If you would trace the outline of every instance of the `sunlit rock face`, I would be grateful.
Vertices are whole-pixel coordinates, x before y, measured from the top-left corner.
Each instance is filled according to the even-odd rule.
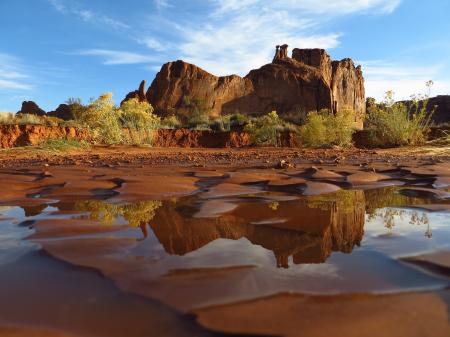
[[[329,55],[322,49],[294,49],[291,57],[287,56],[287,44],[277,48],[273,62],[251,71],[244,78],[236,75],[218,77],[194,65],[180,60],[164,64],[152,83],[145,97],[154,107],[156,112],[161,115],[169,115],[184,109],[187,114],[191,113],[194,105],[196,109],[207,111],[211,116],[239,112],[249,114],[263,114],[274,110],[281,114],[298,114],[325,109],[335,112],[349,108],[355,112],[355,126],[361,128],[365,110],[365,99],[364,82],[361,67],[355,67],[352,60],[332,61]],[[130,93],[126,98],[142,97],[142,85],[139,90]]]

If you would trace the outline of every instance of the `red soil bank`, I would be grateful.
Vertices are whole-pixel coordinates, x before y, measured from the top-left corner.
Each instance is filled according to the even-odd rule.
[[[85,131],[77,129],[73,127],[49,126],[36,125],[0,125],[0,148],[8,148],[17,146],[38,145],[42,140],[55,139],[59,139],[63,138],[68,139],[74,139],[85,140],[89,139],[89,134]]]
[[[178,129],[171,130],[165,129],[153,130],[153,146],[158,147],[214,148],[245,147],[251,145],[251,138],[248,133],[240,131],[218,132],[207,130],[200,130]],[[0,148],[8,148],[22,146],[37,145],[43,140],[64,138],[65,139],[89,140],[89,136],[88,132],[72,127],[47,126],[37,125],[0,125]],[[284,147],[294,147],[298,145],[295,135],[287,132],[281,134],[278,138],[277,145]]]

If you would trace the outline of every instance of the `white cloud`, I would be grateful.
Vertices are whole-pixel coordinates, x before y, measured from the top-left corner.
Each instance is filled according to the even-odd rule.
[[[409,99],[411,95],[422,94],[429,94],[425,84],[429,80],[433,80],[434,84],[431,90],[431,95],[446,94],[450,94],[450,78],[441,78],[443,66],[439,65],[440,64],[426,67],[413,65],[408,65],[377,60],[378,61],[360,61],[362,66],[365,79],[366,96],[375,98],[379,100],[383,99],[385,92],[389,90],[393,90],[395,94],[395,99],[400,100]]]
[[[0,53],[0,89],[6,90],[19,91],[30,90],[33,86],[26,81],[29,77],[20,62],[17,58],[13,56],[8,54]]]
[[[138,39],[137,38],[137,42],[146,46],[147,48],[160,52],[168,50],[171,46],[171,44],[169,43],[164,43],[153,37],[147,37]]]
[[[228,7],[221,7],[219,9],[244,7],[225,20],[212,19],[203,25],[191,27],[184,27],[181,31],[183,39],[179,44],[179,52],[182,58],[203,67],[217,75],[224,75],[232,73],[243,75],[249,70],[262,66],[273,58],[275,43],[286,43],[292,47],[334,48],[339,44],[339,33],[324,34],[314,33],[317,23],[315,19],[308,17],[301,17],[284,10],[274,11],[269,8],[263,8],[259,11],[254,11],[250,4],[256,1],[246,0],[248,1],[226,3]],[[247,10],[244,6],[250,6]]]
[[[115,50],[103,49],[89,49],[85,50],[81,50],[76,53],[78,55],[93,56],[97,56],[103,58],[103,64],[108,65],[135,64],[154,62],[155,58],[151,56],[142,54],[134,53],[126,51]]]
[[[224,13],[230,11],[239,11],[250,7],[261,8],[265,7],[274,9],[293,10],[302,11],[311,14],[324,14],[332,16],[349,14],[361,12],[382,13],[391,13],[398,7],[402,0],[317,0],[313,1],[309,0],[280,0],[276,1],[270,0],[212,0],[218,6],[217,13]]]
[[[169,0],[154,0],[155,6],[159,9],[171,7],[170,3],[169,5]]]
[[[357,13],[390,13],[398,6],[401,0],[337,0],[333,1],[287,0],[209,0],[204,8],[209,14],[197,16],[193,13],[186,12],[182,22],[171,22],[171,33],[176,32],[176,43],[169,45],[163,45],[155,38],[159,31],[154,31],[141,39],[140,43],[155,51],[164,52],[159,57],[176,57],[195,64],[217,75],[224,75],[234,73],[245,75],[247,71],[261,66],[272,60],[275,44],[286,43],[291,47],[332,49],[339,45],[340,32],[323,32],[322,28],[326,22],[334,17]],[[154,27],[161,27],[161,33],[167,33],[168,14],[163,12],[151,18]]]
[[[64,0],[48,0],[49,3],[59,12],[66,15],[68,14],[73,15],[86,22],[97,24],[105,25],[111,28],[116,29],[129,29],[130,26],[120,21],[103,14],[95,12],[80,7],[74,2],[67,2]]]

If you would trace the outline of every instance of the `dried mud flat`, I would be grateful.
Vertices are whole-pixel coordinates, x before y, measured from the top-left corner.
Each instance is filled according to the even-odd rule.
[[[291,336],[326,336],[332,334],[351,336],[449,336],[450,271],[450,161],[446,149],[404,149],[395,151],[260,149],[149,149],[120,147],[116,148],[96,148],[87,153],[52,154],[41,151],[13,150],[0,153],[0,177],[1,205],[12,209],[1,214],[5,223],[15,217],[24,233],[21,239],[62,264],[56,270],[79,267],[98,272],[96,281],[77,282],[76,274],[60,289],[44,277],[39,291],[49,296],[49,307],[58,308],[58,296],[66,296],[73,315],[85,311],[98,319],[84,325],[45,315],[22,309],[36,300],[14,292],[14,287],[34,292],[11,276],[11,288],[0,293],[4,303],[17,301],[16,307],[0,303],[0,336],[50,335],[87,336],[120,336],[127,330],[129,336],[153,335],[164,336],[248,335]],[[120,316],[119,309],[110,303],[103,317],[99,313],[100,298],[75,310],[84,288],[103,289],[103,278],[119,289],[120,298],[116,301],[129,310],[128,315]],[[10,255],[21,249],[13,245]]]
[[[152,148],[128,146],[96,146],[88,150],[71,150],[63,152],[49,152],[38,147],[18,148],[0,150],[0,167],[22,167],[37,166],[46,164],[53,165],[122,166],[131,165],[184,166],[209,167],[272,167],[282,160],[286,160],[292,163],[340,164],[344,163],[363,164],[373,162],[382,162],[393,165],[397,163],[408,161],[450,161],[450,147],[420,147],[393,149],[365,150],[353,148],[349,149],[306,149],[284,148],[223,148],[219,149],[203,148]]]

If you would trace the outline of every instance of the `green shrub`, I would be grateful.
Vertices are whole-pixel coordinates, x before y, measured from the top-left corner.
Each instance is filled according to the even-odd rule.
[[[299,106],[295,106],[292,111],[287,112],[282,115],[282,119],[286,121],[287,122],[297,125],[303,125],[307,122],[307,118],[308,114],[303,108]]]
[[[369,140],[369,144],[374,147],[391,147],[407,145],[415,145],[423,143],[426,139],[426,135],[430,126],[432,113],[426,112],[427,100],[423,101],[419,104],[419,100],[414,100],[410,106],[402,102],[394,103],[391,92],[388,92],[384,102],[373,107],[367,111],[365,123],[365,129],[368,130]]]
[[[301,127],[300,132],[300,140],[302,144],[307,147],[329,147],[334,145],[339,146],[349,146],[352,142],[352,135],[354,131],[353,124],[353,111],[349,110],[342,110],[335,115],[328,110],[322,110],[319,112],[309,112],[307,119],[306,124]]]
[[[187,127],[195,129],[209,129],[209,111],[204,100],[195,98],[191,99],[188,95],[183,97],[182,107],[179,112],[184,118]]]
[[[136,130],[140,130],[153,129],[158,128],[161,122],[161,118],[153,114],[153,107],[147,102],[140,102],[138,99],[134,98],[123,102],[119,110],[120,119],[124,127]]]
[[[109,144],[119,143],[122,139],[122,127],[119,120],[119,114],[116,109],[112,100],[112,93],[105,93],[95,100],[93,100],[86,106],[80,109],[79,113],[75,115],[77,122],[89,130],[94,141]]]
[[[249,117],[246,115],[239,112],[235,112],[235,113],[228,116],[230,125],[230,128],[237,127],[244,127],[249,121]]]
[[[151,144],[153,139],[153,134],[152,130],[158,128],[161,122],[161,118],[153,114],[153,107],[147,102],[142,102],[135,98],[122,102],[121,108],[118,111],[122,125],[124,128],[128,129],[127,137],[123,137],[124,142],[135,144]]]
[[[66,102],[70,110],[74,120],[78,120],[82,118],[81,116],[84,114],[87,108],[82,103],[81,99],[79,98],[69,98]]]
[[[263,116],[251,119],[245,127],[244,130],[250,134],[251,140],[253,144],[260,145],[268,145],[277,146],[277,136],[279,132],[283,127],[282,122],[275,111],[273,111]]]
[[[176,115],[170,115],[172,116],[168,116],[162,119],[160,124],[161,128],[168,129],[177,129],[182,127],[182,124]]]
[[[216,131],[222,132],[226,131],[230,131],[230,116],[228,115],[224,115],[226,116],[221,116],[217,117],[210,121],[210,125],[209,126],[211,130]]]
[[[48,140],[41,141],[39,145],[42,149],[57,152],[63,152],[72,149],[86,149],[90,148],[90,144],[87,142],[82,140],[72,139],[48,139]]]

